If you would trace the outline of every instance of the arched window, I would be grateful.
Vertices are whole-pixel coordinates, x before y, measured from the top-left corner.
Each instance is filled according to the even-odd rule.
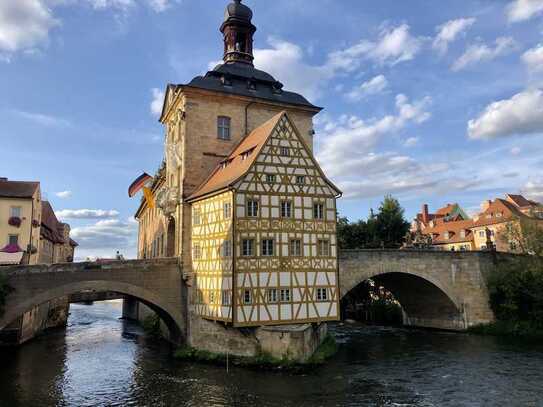
[[[230,140],[231,138],[230,131],[231,121],[230,117],[223,116],[219,116],[218,119],[218,139],[225,140]]]

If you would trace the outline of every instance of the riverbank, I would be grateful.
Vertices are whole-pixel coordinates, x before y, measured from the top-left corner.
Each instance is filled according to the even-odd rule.
[[[480,335],[490,336],[519,338],[532,340],[537,339],[543,339],[543,328],[535,326],[529,322],[523,321],[497,321],[493,323],[474,326],[468,329],[468,332],[473,334]]]
[[[227,363],[236,366],[252,368],[262,368],[272,370],[276,369],[301,370],[321,365],[337,353],[338,347],[335,338],[329,333],[316,351],[306,362],[299,362],[291,360],[287,358],[278,359],[266,353],[262,353],[255,357],[242,357],[228,356],[224,354],[205,351],[186,346],[178,349],[174,354],[175,359],[180,360],[207,363],[217,365],[223,365]]]

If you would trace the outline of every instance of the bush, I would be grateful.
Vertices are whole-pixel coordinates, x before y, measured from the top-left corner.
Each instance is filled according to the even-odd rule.
[[[487,281],[490,298],[490,303],[498,321],[508,323],[507,331],[518,332],[526,332],[528,327],[534,331],[543,330],[543,258],[536,256],[523,256],[513,260],[499,263],[495,269],[488,276]]]

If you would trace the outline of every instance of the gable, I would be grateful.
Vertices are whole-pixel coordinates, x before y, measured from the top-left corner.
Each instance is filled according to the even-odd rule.
[[[237,182],[236,187],[239,191],[305,195],[338,196],[341,192],[325,176],[313,155],[287,114],[283,113],[255,158],[251,167],[241,180]],[[297,177],[304,177],[305,182],[301,184],[297,183]],[[268,182],[267,176],[275,177],[274,182]]]

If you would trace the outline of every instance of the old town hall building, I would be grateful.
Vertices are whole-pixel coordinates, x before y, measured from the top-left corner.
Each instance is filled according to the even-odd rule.
[[[224,62],[202,76],[197,77],[187,84],[167,86],[164,104],[160,120],[166,128],[164,165],[157,174],[151,188],[158,208],[149,208],[143,199],[136,215],[139,221],[139,254],[140,258],[178,256],[182,259],[185,277],[192,288],[190,304],[194,312],[203,318],[230,324],[235,327],[276,325],[334,320],[339,319],[339,301],[336,229],[336,199],[342,194],[326,177],[313,156],[313,117],[321,110],[298,94],[284,90],[282,84],[267,73],[253,67],[253,38],[256,28],[252,23],[252,11],[238,0],[227,6],[221,29],[224,40]]]

